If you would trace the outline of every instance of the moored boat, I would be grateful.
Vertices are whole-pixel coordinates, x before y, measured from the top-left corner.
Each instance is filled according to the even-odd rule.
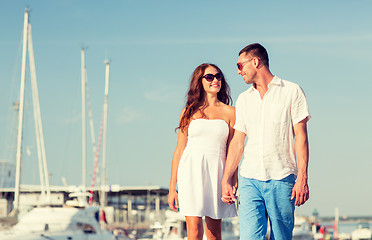
[[[370,228],[368,223],[362,223],[358,225],[358,228],[351,232],[351,239],[354,240],[371,240],[372,238],[372,232]]]
[[[295,218],[295,222],[293,232],[293,240],[314,240],[314,237],[312,232],[310,228],[308,223],[305,218],[303,218],[296,216]]]
[[[36,207],[22,217],[18,223],[11,229],[7,231],[0,232],[0,239],[5,240],[10,240],[23,239],[28,240],[49,239],[53,239],[57,240],[61,239],[88,240],[98,239],[107,240],[112,240],[116,238],[109,232],[100,228],[98,221],[95,217],[96,212],[100,210],[95,207],[82,208],[66,207]]]

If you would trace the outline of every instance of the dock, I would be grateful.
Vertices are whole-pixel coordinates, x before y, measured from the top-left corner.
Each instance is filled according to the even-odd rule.
[[[127,231],[134,231],[141,232],[147,229],[156,222],[163,222],[165,219],[165,211],[168,207],[167,199],[168,197],[168,189],[157,186],[131,186],[109,185],[104,188],[104,192],[107,194],[107,203],[104,209],[107,221],[107,229],[111,230],[116,229],[121,229]],[[4,227],[13,225],[17,222],[11,215],[13,208],[14,194],[15,188],[0,188],[0,224]],[[25,211],[37,206],[42,202],[45,202],[41,194],[41,187],[37,185],[21,185],[20,194],[20,214]],[[61,207],[65,206],[67,201],[71,201],[74,199],[69,195],[83,189],[78,186],[51,186],[51,198],[49,204],[50,206]],[[85,192],[93,192],[93,204],[99,204],[102,192],[102,187],[93,187],[95,188],[86,187]]]

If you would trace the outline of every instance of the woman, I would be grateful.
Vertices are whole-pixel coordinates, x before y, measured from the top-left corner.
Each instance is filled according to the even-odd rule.
[[[236,209],[234,204],[230,205],[224,204],[221,200],[221,182],[228,146],[233,134],[233,126],[235,122],[235,108],[229,105],[231,100],[229,87],[222,72],[216,65],[204,63],[198,66],[193,72],[188,92],[186,105],[181,114],[179,123],[177,145],[173,156],[169,192],[168,203],[171,209],[177,213],[178,209],[186,218],[187,231],[188,239],[202,239],[204,231],[202,217],[205,217],[205,233],[208,239],[221,239],[221,219],[236,216]]]

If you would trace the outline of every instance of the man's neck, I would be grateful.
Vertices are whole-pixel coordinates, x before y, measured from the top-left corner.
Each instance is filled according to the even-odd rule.
[[[261,98],[262,99],[268,90],[268,86],[271,81],[273,80],[274,76],[269,70],[265,71],[264,71],[259,75],[257,80],[253,85],[257,90],[260,94]]]

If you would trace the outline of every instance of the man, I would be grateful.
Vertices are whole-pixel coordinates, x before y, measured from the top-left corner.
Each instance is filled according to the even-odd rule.
[[[229,147],[222,184],[222,200],[226,203],[231,204],[236,201],[235,195],[236,189],[231,184],[232,177],[238,166],[244,150],[244,157],[240,167],[239,190],[239,204],[240,236],[241,240],[251,240],[265,239],[267,228],[267,218],[269,218],[271,227],[270,239],[291,240],[294,223],[294,208],[305,203],[309,199],[308,176],[308,151],[307,122],[310,118],[308,107],[305,96],[302,90],[297,84],[281,79],[270,72],[268,55],[266,49],[258,43],[254,43],[247,46],[240,51],[237,65],[239,73],[247,84],[253,84],[250,88],[241,94],[236,103],[236,115],[235,132]],[[245,136],[249,137],[245,149],[244,147]]]

